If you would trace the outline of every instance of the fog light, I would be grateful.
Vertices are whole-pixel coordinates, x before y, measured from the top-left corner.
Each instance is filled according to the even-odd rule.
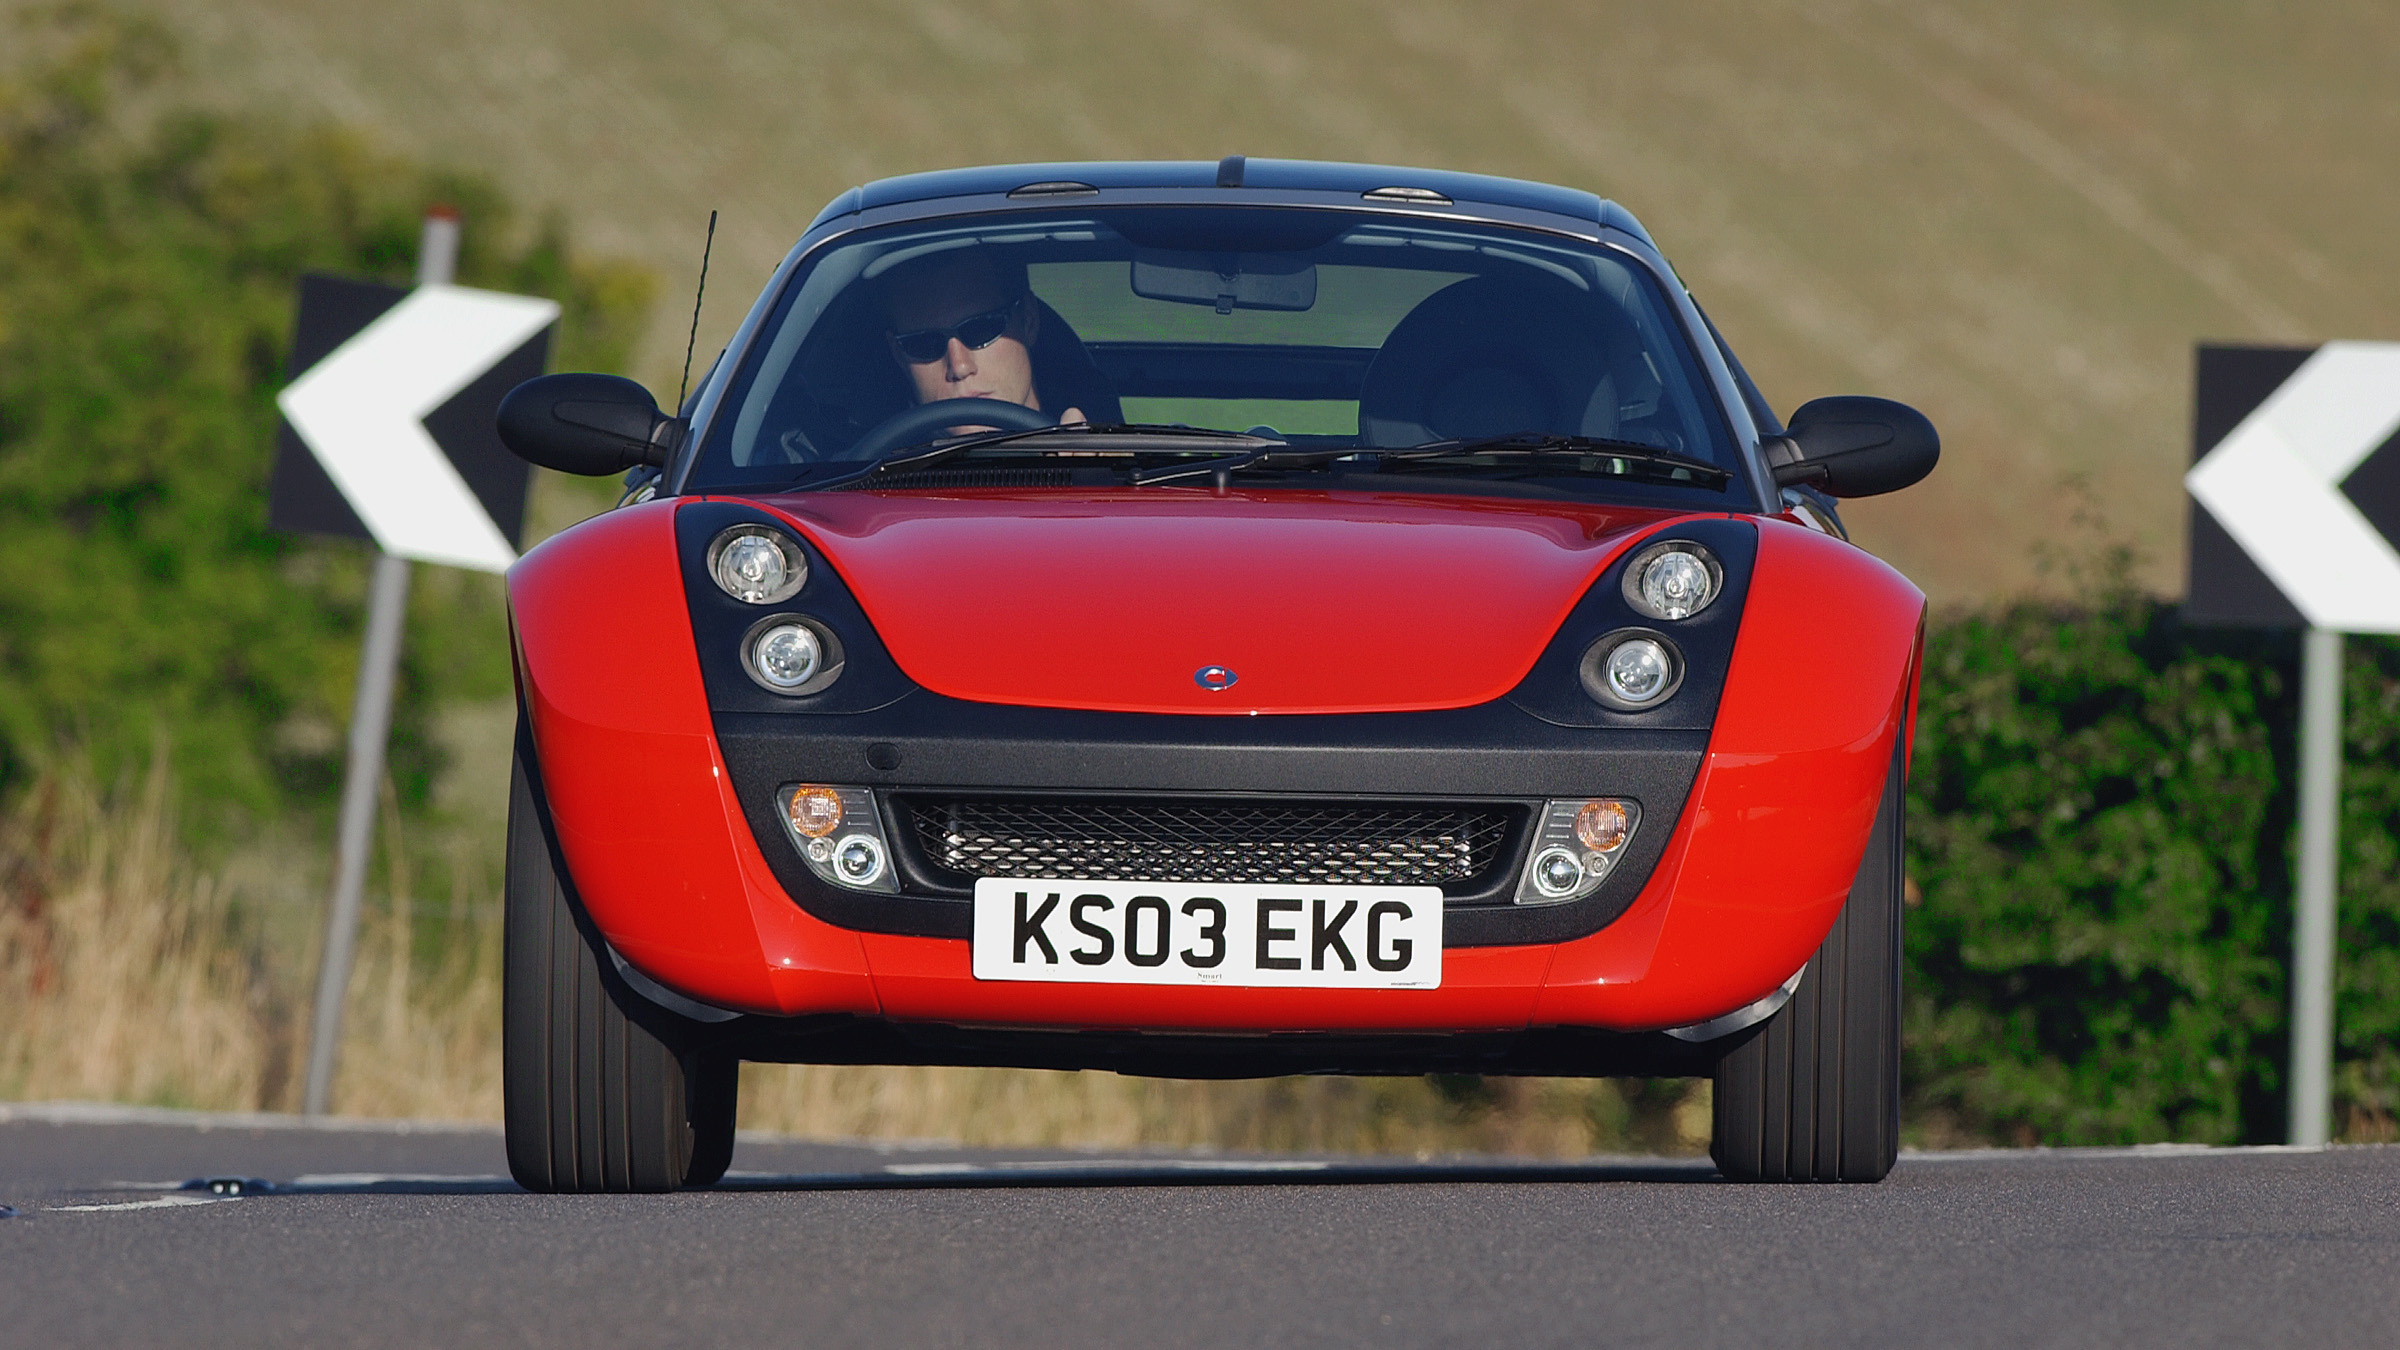
[[[1513,897],[1518,905],[1554,904],[1583,899],[1596,893],[1628,855],[1628,844],[1640,825],[1640,804],[1629,798],[1547,800],[1533,823],[1533,839]]]
[[[1574,852],[1564,848],[1553,847],[1544,850],[1534,861],[1532,875],[1536,890],[1545,897],[1562,898],[1574,894],[1585,878],[1585,868]]]
[[[872,789],[856,786],[787,783],[778,787],[773,800],[788,838],[810,873],[823,883],[850,890],[894,893],[899,890],[899,875]]]
[[[794,595],[806,579],[808,565],[796,547],[778,532],[759,526],[738,526],[719,535],[711,546],[708,563],[712,579],[730,596],[749,604],[773,604]]]
[[[862,833],[848,836],[835,845],[832,865],[842,881],[852,886],[869,887],[883,876],[886,864],[883,846],[876,838]]]
[[[761,679],[777,689],[794,689],[809,682],[822,667],[823,645],[814,630],[797,623],[786,623],[771,627],[757,637],[751,648],[751,666]]]
[[[1623,803],[1611,799],[1585,802],[1576,813],[1573,825],[1575,836],[1584,847],[1596,853],[1607,854],[1621,848],[1631,833],[1632,824],[1630,814]]]
[[[842,823],[843,811],[839,795],[832,787],[805,785],[792,791],[786,800],[786,812],[793,829],[803,837],[816,841],[830,834]]]
[[[1665,693],[1673,675],[1672,661],[1663,645],[1655,639],[1638,637],[1618,644],[1609,654],[1606,664],[1606,677],[1610,690],[1626,703],[1637,705],[1650,703]]]

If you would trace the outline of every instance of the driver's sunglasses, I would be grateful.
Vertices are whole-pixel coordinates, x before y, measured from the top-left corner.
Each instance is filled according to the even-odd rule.
[[[912,364],[929,364],[943,360],[950,340],[955,338],[970,351],[981,351],[1005,333],[1015,317],[1019,301],[1013,300],[1000,308],[970,316],[948,328],[927,328],[892,334],[891,343],[901,356]]]

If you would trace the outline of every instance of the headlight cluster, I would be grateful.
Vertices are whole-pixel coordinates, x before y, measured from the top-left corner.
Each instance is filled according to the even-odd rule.
[[[1706,547],[1689,541],[1673,540],[1647,546],[1630,560],[1624,574],[1623,588],[1626,601],[1638,612],[1654,620],[1677,621],[1697,615],[1708,607],[1723,589],[1723,567]]]
[[[808,868],[823,881],[851,890],[896,892],[898,887],[872,790],[860,787],[801,784],[782,787],[777,794],[777,813]]]
[[[1546,801],[1536,832],[1532,852],[1515,897],[1517,904],[1548,904],[1581,898],[1599,887],[1621,857],[1639,822],[1639,804],[1622,798]]]
[[[1681,684],[1685,666],[1680,650],[1666,634],[1646,629],[1621,629],[1601,637],[1587,649],[1579,671],[1587,693],[1603,705],[1623,712],[1641,711],[1666,701]],[[1627,562],[1622,583],[1624,599],[1634,611],[1651,619],[1670,623],[1688,619],[1707,609],[1725,589],[1723,567],[1711,551],[1692,541],[1668,540],[1641,549]]]
[[[742,525],[722,531],[710,545],[707,560],[709,574],[720,588],[737,600],[758,605],[778,603],[793,596],[807,580],[808,568],[805,557],[788,537],[766,526]]]
[[[761,679],[772,687],[787,690],[801,687],[817,675],[823,666],[824,643],[814,630],[801,622],[786,622],[769,627],[762,631],[752,645],[751,662]]]
[[[809,578],[808,557],[788,535],[765,524],[740,524],[720,532],[710,544],[705,562],[710,578],[724,593],[750,606],[778,604],[796,595]],[[798,695],[814,694],[831,683],[841,670],[841,647],[829,628],[809,617],[775,614],[752,626],[742,640],[742,666],[755,682],[774,693]]]
[[[1586,693],[1605,706],[1624,712],[1640,711],[1660,704],[1680,686],[1685,667],[1679,651],[1665,635],[1643,629],[1621,629],[1596,641],[1586,651],[1579,671]]]

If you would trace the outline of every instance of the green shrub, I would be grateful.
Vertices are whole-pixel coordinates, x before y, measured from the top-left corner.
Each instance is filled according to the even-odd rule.
[[[2171,605],[2122,589],[2089,611],[2028,602],[1950,618],[1930,628],[1910,796],[1907,1069],[1912,1109],[1922,1129],[2018,1142],[2275,1141],[2283,1136],[2292,860],[2295,637],[2182,626]],[[2400,870],[2393,839],[2400,822],[2400,648],[2385,640],[2350,642],[2337,1022],[2340,1089],[2354,1134],[2389,1128],[2400,1017]]]

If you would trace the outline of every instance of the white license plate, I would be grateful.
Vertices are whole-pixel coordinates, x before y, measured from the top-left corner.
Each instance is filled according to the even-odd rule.
[[[1092,880],[1020,880],[985,878],[975,884],[972,971],[977,979],[1169,985],[1431,989],[1441,984],[1443,902],[1439,887],[1213,885]]]

